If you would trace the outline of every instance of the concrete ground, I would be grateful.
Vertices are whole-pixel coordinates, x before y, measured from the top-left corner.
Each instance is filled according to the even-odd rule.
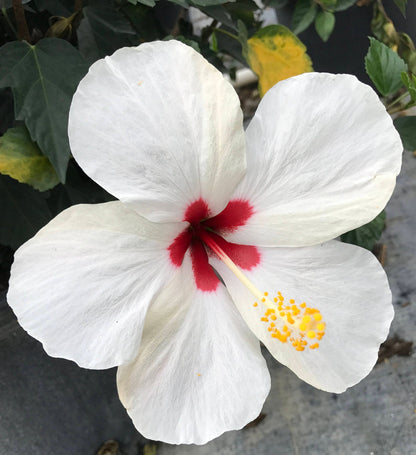
[[[298,379],[291,371],[277,363],[265,352],[272,375],[272,388],[263,410],[265,417],[258,425],[238,432],[230,432],[204,446],[171,446],[163,443],[157,446],[157,455],[206,455],[210,454],[237,455],[253,454],[258,455],[416,455],[416,355],[391,357],[378,364],[370,375],[359,384],[341,395],[329,394],[316,390]],[[94,455],[105,440],[114,439],[119,440],[121,455],[137,455],[143,453],[144,440],[135,430],[118,400],[115,385],[115,369],[104,371],[85,370],[68,361],[47,357],[39,343],[31,338],[19,327],[6,303],[4,293],[0,297],[0,455]],[[395,316],[390,335],[416,343],[416,160],[411,153],[406,153],[395,193],[387,209],[387,228],[381,239],[386,246],[386,268],[394,296]]]

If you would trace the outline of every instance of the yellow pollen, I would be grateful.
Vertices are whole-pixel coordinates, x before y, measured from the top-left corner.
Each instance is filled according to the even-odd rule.
[[[301,304],[300,305],[301,308],[305,308],[306,307],[306,303],[304,302]]]
[[[265,300],[267,299],[263,298],[261,300],[263,303],[267,301]]]
[[[325,324],[323,323],[318,323],[316,327],[319,332],[321,332],[325,330]]]
[[[271,319],[274,321],[277,320],[277,316],[273,315],[271,315]]]
[[[320,313],[316,313],[315,315],[314,313],[314,319],[317,321],[321,321],[322,319],[322,315]]]
[[[312,331],[308,331],[306,335],[307,337],[312,339],[316,337],[316,332],[311,330]]]
[[[257,307],[258,305],[258,304],[256,301],[253,305],[253,307]]]
[[[306,331],[307,329],[307,324],[302,322],[299,326],[299,329],[302,331]]]
[[[264,296],[268,297],[266,296],[268,296],[268,292],[264,292]]]
[[[293,303],[294,305],[295,301],[294,299],[290,299],[289,301],[292,305]]]

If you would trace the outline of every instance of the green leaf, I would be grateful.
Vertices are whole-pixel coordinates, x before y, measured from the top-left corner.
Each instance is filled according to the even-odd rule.
[[[137,5],[139,3],[144,4],[144,5],[152,7],[156,5],[155,0],[128,0],[128,2],[134,5]]]
[[[342,11],[347,9],[354,5],[358,0],[338,0],[335,7],[335,11]]]
[[[374,38],[370,38],[370,47],[365,58],[365,68],[367,73],[375,85],[378,91],[384,96],[390,95],[396,92],[402,85],[401,73],[407,70],[407,65],[394,51],[384,44]]]
[[[45,191],[55,186],[59,183],[59,179],[53,167],[47,157],[43,155],[36,144],[31,139],[26,127],[22,126],[9,129],[0,139],[0,173],[8,175],[22,183],[26,183],[32,186],[39,191]]]
[[[49,11],[52,15],[59,16],[67,17],[74,13],[74,0],[33,0],[38,10],[41,11],[45,10]]]
[[[315,28],[318,34],[325,43],[328,40],[334,28],[335,24],[335,16],[332,12],[326,11],[320,11],[316,17],[315,24]]]
[[[398,131],[400,135],[403,145],[404,149],[410,151],[416,151],[416,116],[407,116],[405,117],[399,117],[394,120],[394,125]]]
[[[416,76],[412,73],[410,77],[407,72],[402,72],[401,75],[401,79],[403,83],[406,87],[410,95],[413,102],[416,102]]]
[[[394,0],[395,4],[398,6],[402,13],[405,18],[406,16],[406,12],[407,0]]]
[[[317,11],[316,3],[315,3],[310,0],[298,0],[296,3],[295,10],[293,11],[292,22],[292,31],[297,35],[307,29],[312,23],[315,19]]]
[[[293,32],[297,35],[309,27],[310,25],[315,19],[317,12],[317,6],[315,2],[311,2],[311,0],[298,0],[295,7],[293,14],[291,27]]]
[[[87,68],[85,63],[78,51],[66,41],[54,38],[40,40],[36,45],[31,45],[26,42],[17,41],[6,44],[0,48],[0,65],[2,69],[2,76],[0,80],[0,87],[11,87],[14,95],[16,120],[24,120],[33,140],[35,140],[44,154],[49,158],[61,181],[65,182],[65,176],[70,153],[67,130],[69,107],[76,88],[81,78],[85,75]]]
[[[51,215],[43,194],[28,185],[20,183],[13,179],[4,175],[0,175],[0,211],[2,219],[0,225],[0,244],[6,245],[16,249],[22,244],[30,238],[51,219]]]
[[[228,2],[229,0],[189,0],[189,4],[195,6],[200,6],[205,7],[209,6],[220,5]],[[231,0],[232,1],[237,1],[235,0]]]
[[[374,247],[377,242],[380,238],[385,224],[385,214],[384,209],[379,215],[370,222],[358,228],[353,230],[346,233],[341,236],[341,240],[346,243],[354,244],[367,249],[371,251]]]
[[[230,14],[223,6],[219,5],[217,6],[212,6],[204,8],[200,8],[201,11],[219,22],[224,26],[228,27],[236,32],[238,29],[237,25],[233,21]]]
[[[246,27],[243,21],[239,20],[237,24],[238,28],[238,38],[242,48],[242,54],[245,59],[248,60],[248,42],[247,44],[248,38],[248,32]]]

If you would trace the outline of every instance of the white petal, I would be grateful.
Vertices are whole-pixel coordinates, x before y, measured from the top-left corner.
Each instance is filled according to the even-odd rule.
[[[147,308],[153,297],[170,278],[173,273],[166,248],[182,228],[184,223],[157,225],[139,217],[135,212],[125,207],[118,201],[104,204],[73,206],[60,214],[16,252],[11,274],[8,301],[18,317],[20,324],[34,337],[43,343],[45,349],[49,355],[73,360],[81,366],[89,368],[106,368],[130,361],[137,355]]]
[[[188,254],[178,275],[161,294],[148,313],[139,356],[131,365],[124,365],[119,368],[117,377],[120,398],[138,430],[147,438],[178,444],[185,443],[203,444],[228,430],[239,429],[258,416],[270,388],[270,377],[259,347],[259,342],[246,326],[222,284],[215,292],[202,292],[194,289]]]
[[[383,209],[391,195],[401,164],[402,144],[389,116],[373,90],[357,80],[354,76],[307,73],[278,83],[264,96],[252,121],[247,130],[247,174],[233,197],[250,200],[255,212],[246,225],[235,231],[229,238],[233,242],[268,246],[305,246],[320,243],[369,222]]]
[[[153,221],[182,221],[188,205],[201,197],[207,202],[213,215],[222,210],[245,171],[245,143],[239,99],[232,87],[215,68],[193,49],[177,41],[145,43],[136,48],[124,48],[95,63],[81,82],[73,99],[69,119],[69,136],[72,153],[85,172],[108,191],[123,202],[130,204],[137,212]]]
[[[213,259],[214,263],[242,315],[252,330],[266,346],[275,358],[295,372],[299,377],[317,388],[331,392],[341,392],[360,381],[369,373],[376,362],[379,346],[386,339],[393,314],[390,291],[385,273],[375,257],[368,251],[355,246],[335,241],[318,246],[299,248],[259,248],[262,257],[261,265],[246,275],[255,285],[273,297],[280,291],[288,304],[289,299],[294,299],[297,305],[304,302],[310,307],[320,310],[326,325],[325,334],[319,342],[319,348],[311,350],[308,345],[304,351],[296,351],[290,342],[283,343],[270,335],[267,328],[269,324],[260,320],[266,310],[263,305],[253,306],[255,298],[219,260]],[[283,328],[284,323],[279,317],[275,327]],[[286,322],[290,329],[294,327]]]

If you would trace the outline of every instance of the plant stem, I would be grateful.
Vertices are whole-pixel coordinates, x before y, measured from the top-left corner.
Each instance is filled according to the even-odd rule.
[[[17,35],[19,40],[24,40],[30,43],[31,41],[28,26],[26,20],[24,11],[22,3],[22,0],[13,0],[12,3],[16,21],[17,29]]]
[[[5,8],[1,8],[2,13],[5,18],[6,21],[13,33],[14,33],[15,37],[17,37],[17,32],[7,13],[7,9]]]
[[[222,33],[240,42],[240,41],[237,35],[231,33],[223,29],[219,28],[214,28],[213,31]]]
[[[387,111],[389,112],[392,107],[404,99],[405,97],[409,95],[409,92],[407,91],[404,93],[389,104],[386,108]]]

